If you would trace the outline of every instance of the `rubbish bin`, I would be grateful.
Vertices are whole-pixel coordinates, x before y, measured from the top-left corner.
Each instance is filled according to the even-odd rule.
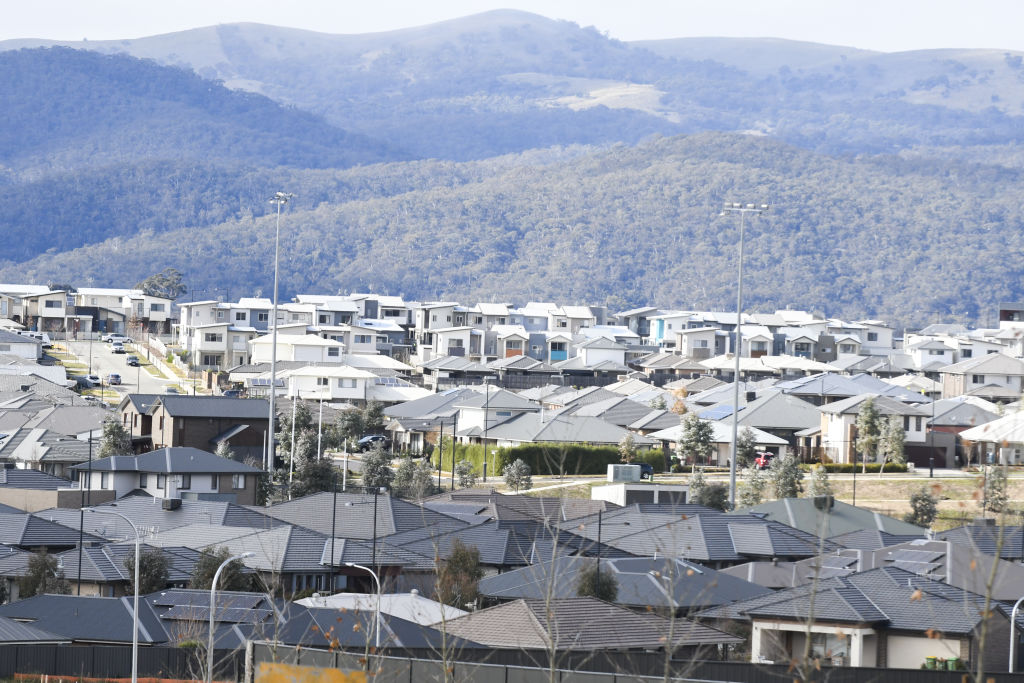
[[[955,657],[951,657],[946,660],[946,664],[947,670],[954,671],[958,670],[959,666],[959,658]]]

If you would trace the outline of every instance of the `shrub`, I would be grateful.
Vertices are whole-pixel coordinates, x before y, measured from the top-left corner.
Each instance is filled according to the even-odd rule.
[[[850,463],[824,463],[819,466],[824,468],[829,473],[852,473],[854,470],[854,464]],[[885,466],[885,471],[893,473],[907,471],[907,465],[888,462]],[[868,463],[866,466],[866,473],[878,473],[881,467],[880,463]],[[859,461],[856,465],[856,472],[861,473],[864,469],[864,464]],[[810,471],[812,467],[820,465],[812,465],[804,464],[799,467],[806,471]]]

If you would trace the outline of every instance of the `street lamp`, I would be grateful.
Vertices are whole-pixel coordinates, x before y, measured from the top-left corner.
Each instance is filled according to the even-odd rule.
[[[735,337],[734,357],[735,361],[734,384],[734,399],[732,421],[732,439],[730,449],[730,473],[729,502],[731,510],[735,508],[736,496],[737,445],[738,431],[740,358],[742,345],[741,318],[742,312],[743,272],[744,240],[745,236],[745,218],[748,213],[762,214],[768,211],[768,204],[743,204],[726,202],[719,216],[735,213],[740,214],[739,255]]]
[[[277,214],[275,235],[273,293],[271,322],[273,326],[269,410],[269,436],[267,440],[267,452],[265,460],[265,467],[267,472],[272,471],[275,448],[275,406],[276,384],[276,357],[278,300],[279,246],[281,207],[293,198],[294,194],[278,191],[269,201],[277,206]]]
[[[377,573],[368,567],[358,564],[350,562],[344,563],[348,567],[360,569],[369,573],[373,578],[377,587],[377,595],[375,615],[375,646],[378,651],[380,647],[380,617],[381,595],[381,584]]]
[[[206,683],[212,683],[214,642],[216,586],[221,572],[227,565],[233,561],[251,557],[255,554],[252,552],[245,552],[228,558],[220,564],[215,573],[212,581],[210,595],[209,620],[208,648],[207,653],[207,672]]]
[[[1024,596],[1016,601],[1011,611],[1010,628],[1009,655],[1009,673],[1013,673],[1016,665],[1016,651],[1017,637],[1016,620],[1021,603],[1024,602]]]
[[[120,517],[130,525],[135,534],[134,584],[133,624],[132,667],[131,682],[137,683],[138,679],[138,644],[139,622],[139,597],[140,537],[139,530],[129,517],[119,512],[103,508],[87,508],[89,512],[114,515]]]

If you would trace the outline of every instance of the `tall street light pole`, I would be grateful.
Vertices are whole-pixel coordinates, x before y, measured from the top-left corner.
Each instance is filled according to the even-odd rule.
[[[380,646],[380,625],[381,585],[379,577],[375,571],[368,567],[358,564],[346,561],[345,566],[352,568],[360,569],[369,573],[373,578],[377,587],[377,595],[375,615],[375,647],[379,652]]]
[[[138,683],[138,644],[139,622],[139,599],[140,535],[137,526],[125,515],[119,512],[103,508],[88,508],[89,512],[103,514],[115,515],[126,521],[131,527],[135,535],[134,582],[133,627],[132,658],[132,666],[131,683]]]
[[[240,554],[232,556],[228,558],[220,564],[215,573],[211,584],[209,614],[209,629],[208,638],[207,661],[206,683],[212,683],[214,656],[215,611],[216,603],[216,589],[221,571],[232,561],[244,559],[253,556],[254,552],[245,552]]]
[[[735,509],[736,497],[737,449],[739,408],[740,360],[742,345],[742,320],[743,270],[745,230],[745,218],[748,213],[761,214],[767,212],[769,208],[767,204],[757,205],[753,204],[725,203],[720,215],[724,216],[728,214],[739,213],[740,219],[738,273],[734,358],[735,362],[734,371],[734,381],[732,425],[732,438],[730,448],[730,474],[729,501],[730,509]]]
[[[265,460],[265,468],[268,473],[272,472],[275,449],[275,409],[276,387],[276,350],[278,327],[277,319],[278,307],[279,256],[280,221],[282,205],[286,204],[295,195],[279,191],[270,199],[270,203],[277,205],[277,213],[275,234],[274,265],[273,296],[271,322],[273,326],[272,333],[272,349],[271,368],[267,449]]]

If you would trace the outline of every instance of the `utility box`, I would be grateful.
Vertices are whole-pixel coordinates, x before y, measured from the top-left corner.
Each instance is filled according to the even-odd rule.
[[[607,466],[607,482],[639,482],[641,479],[641,466],[629,464],[611,464]]]

